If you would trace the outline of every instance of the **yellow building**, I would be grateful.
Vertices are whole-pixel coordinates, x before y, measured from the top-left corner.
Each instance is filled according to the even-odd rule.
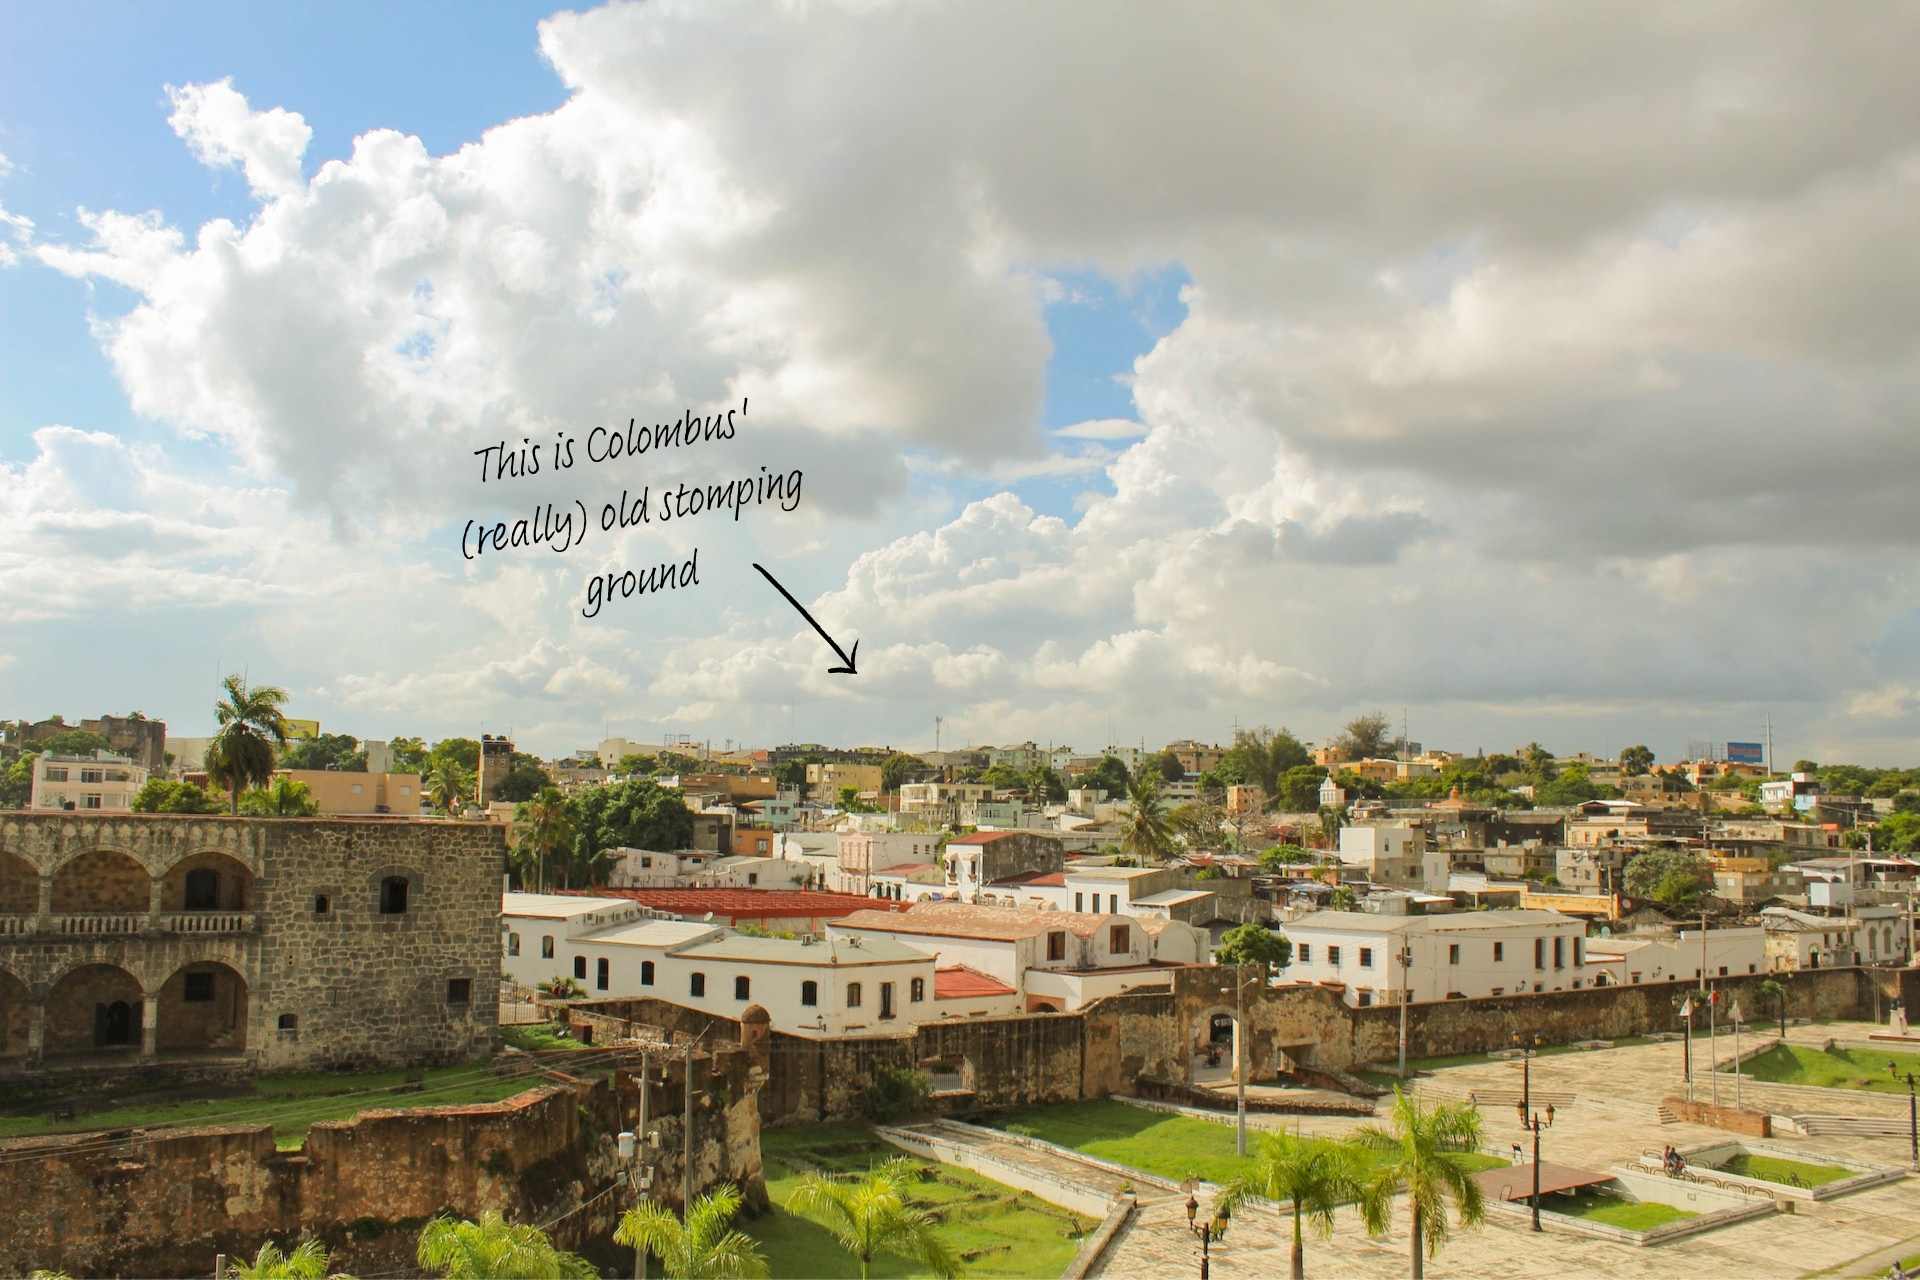
[[[412,773],[374,773],[327,770],[282,770],[285,775],[307,785],[320,814],[324,816],[390,814],[419,817],[422,791],[420,776]]]

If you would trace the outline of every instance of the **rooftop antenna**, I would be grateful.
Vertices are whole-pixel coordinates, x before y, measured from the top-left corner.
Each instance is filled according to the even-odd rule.
[[[944,717],[938,714],[934,717],[936,729],[936,753],[940,752],[941,734]]]

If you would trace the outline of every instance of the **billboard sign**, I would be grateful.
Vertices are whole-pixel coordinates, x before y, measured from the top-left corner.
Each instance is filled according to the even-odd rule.
[[[291,741],[307,739],[317,739],[320,735],[320,724],[319,720],[287,718],[285,722],[287,738]]]
[[[1728,742],[1726,746],[1726,757],[1729,762],[1758,765],[1764,763],[1764,749],[1762,743]]]

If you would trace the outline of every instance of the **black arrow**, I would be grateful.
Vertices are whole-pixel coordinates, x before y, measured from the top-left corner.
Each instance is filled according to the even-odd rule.
[[[837,642],[827,633],[800,602],[761,565],[754,563],[753,567],[758,570],[823,638],[846,665],[827,669],[829,673],[857,674],[855,662],[859,641],[855,641],[851,653],[841,649]]]

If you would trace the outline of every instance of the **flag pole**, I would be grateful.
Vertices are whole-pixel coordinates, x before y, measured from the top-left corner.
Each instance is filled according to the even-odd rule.
[[[1734,1066],[1735,1076],[1736,1110],[1743,1110],[1741,1078],[1742,1065],[1741,1061],[1740,1034],[1741,1012],[1737,997],[1730,1011],[1733,1022],[1735,1041],[1735,1053]]]

